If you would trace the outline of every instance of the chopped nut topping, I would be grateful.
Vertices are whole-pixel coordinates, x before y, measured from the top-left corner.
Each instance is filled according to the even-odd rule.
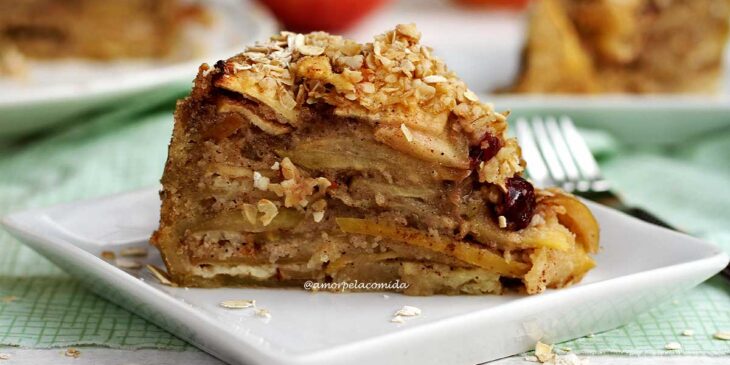
[[[435,83],[439,83],[448,82],[448,80],[444,77],[440,75],[431,75],[426,77],[425,78],[424,76],[423,81],[430,84]]]
[[[374,84],[369,82],[365,82],[360,84],[359,83],[360,90],[365,93],[370,94],[374,93],[376,90]]]
[[[395,323],[401,323],[399,324],[405,323],[405,321],[403,317],[399,315],[396,315],[389,321]]]
[[[271,201],[267,199],[261,199],[257,204],[257,208],[259,212],[263,213],[263,216],[259,217],[260,220],[263,224],[265,226],[269,225],[274,218],[278,215],[278,209],[276,205]]]
[[[121,256],[130,257],[144,257],[148,256],[148,249],[145,247],[132,247],[128,248],[125,248],[120,250],[120,254]]]
[[[79,358],[81,354],[81,353],[78,349],[74,348],[69,348],[65,351],[64,355],[68,357],[77,358]]]
[[[258,316],[269,319],[270,317],[271,319],[271,314],[268,310],[263,308],[260,308],[255,310],[255,314]]]
[[[553,352],[553,346],[538,342],[535,347],[535,356],[528,356],[524,358],[525,361],[551,364],[556,365],[588,365],[589,363],[587,359],[581,359],[576,355],[572,353],[565,355],[558,355]],[[562,350],[567,352],[572,350],[569,348],[562,348]]]
[[[120,268],[125,269],[137,270],[142,268],[142,263],[138,261],[125,258],[117,258],[115,262],[115,265]]]
[[[0,353],[0,360],[9,360],[11,357],[11,355],[6,353]]]
[[[271,170],[278,171],[280,169],[280,165],[278,161],[274,162],[270,168]]]
[[[325,52],[323,51],[326,50],[322,47],[308,45],[304,45],[297,48],[297,50],[302,54],[308,56],[316,56],[320,55]]]
[[[253,66],[247,64],[243,65],[239,63],[233,63],[233,68],[234,72],[241,71],[249,70],[253,68]]]
[[[154,265],[150,264],[149,264],[147,265],[146,266],[147,270],[151,272],[156,279],[163,285],[176,287],[177,285],[170,280],[168,274],[163,270]]]
[[[409,306],[405,305],[407,306],[404,306],[393,315],[398,316],[404,316],[408,317],[413,316],[419,316],[421,313],[421,309],[417,308],[418,307]]]
[[[0,48],[0,76],[5,76],[5,75],[19,79],[24,79],[28,76],[29,64],[26,58],[16,47],[3,45],[6,47],[4,48]]]
[[[670,342],[665,345],[665,349],[668,350],[681,350],[682,348],[681,344],[680,344],[676,342]]]
[[[275,183],[269,184],[269,190],[274,192],[278,197],[284,197],[284,207],[293,207],[298,205],[305,208],[309,203],[305,200],[316,193],[324,193],[331,184],[329,180],[323,177],[311,178],[306,176],[293,164],[289,158],[284,158],[281,162],[281,171],[285,180],[279,183]],[[315,187],[318,190],[315,192]]]
[[[362,68],[364,60],[364,57],[361,55],[356,55],[352,56],[343,56],[338,58],[337,61],[353,70],[356,70]]]
[[[554,346],[537,341],[535,348],[535,355],[540,362],[544,363],[554,359],[555,355],[552,350]]]
[[[220,303],[219,304],[220,306],[229,309],[243,309],[248,308],[255,307],[255,300],[227,300]]]
[[[412,142],[413,140],[413,136],[410,130],[405,124],[401,124],[400,128],[403,134],[408,142]]]
[[[285,179],[290,180],[294,180],[298,178],[299,176],[299,172],[297,168],[291,161],[288,157],[287,157],[282,160],[281,165],[281,170],[283,175]]]
[[[413,317],[421,315],[421,310],[416,307],[406,305],[394,313],[393,317],[390,322],[399,323],[405,323],[405,317]]]
[[[350,116],[381,123],[375,132],[379,134],[381,128],[392,129],[403,124],[413,131],[408,139],[410,145],[402,146],[397,139],[383,138],[379,141],[404,152],[453,167],[466,168],[469,163],[468,154],[454,146],[455,141],[445,138],[444,132],[457,127],[465,133],[471,145],[476,145],[486,132],[501,133],[506,127],[505,116],[495,111],[492,105],[479,102],[478,97],[425,46],[420,44],[420,34],[413,24],[400,24],[393,30],[378,36],[370,43],[362,44],[322,32],[303,34],[284,32],[271,38],[268,42],[257,44],[227,61],[220,77],[214,78],[215,86],[242,94],[275,110],[279,122],[246,116],[268,134],[280,135],[292,132],[297,124],[302,122],[299,117],[303,107],[316,103],[333,105],[335,115],[346,117]],[[519,159],[514,159],[516,143],[505,142],[506,152],[494,157],[492,163],[479,171],[480,180],[503,186],[505,180],[522,170]],[[423,152],[432,149],[436,152],[429,155]],[[264,179],[257,186],[266,186]],[[296,202],[285,206],[296,206]]]
[[[506,216],[501,215],[499,216],[498,217],[498,224],[500,228],[507,228],[507,221],[505,217]]]
[[[538,226],[544,224],[545,224],[545,219],[539,214],[534,214],[529,224],[529,226],[533,227],[534,226]]]
[[[554,363],[557,365],[589,365],[590,363],[588,359],[581,359],[575,354],[571,353],[566,355],[560,356],[556,356]]]
[[[694,335],[694,331],[690,329],[685,329],[687,330],[682,331],[681,335],[683,336],[690,337]]]
[[[315,211],[323,211],[326,209],[327,205],[327,204],[326,200],[322,199],[319,199],[311,205],[311,209],[312,209]]]
[[[405,36],[410,38],[415,41],[419,40],[421,36],[420,32],[416,28],[415,24],[411,23],[409,24],[400,24],[396,26],[396,32],[397,32]]]
[[[472,91],[468,89],[464,92],[464,98],[468,99],[466,100],[474,101],[474,102],[478,101],[478,96]]]
[[[100,256],[105,260],[110,261],[114,260],[116,257],[115,253],[111,251],[102,251]]]
[[[380,192],[376,192],[375,195],[375,201],[378,206],[385,206],[386,202],[386,197]]]
[[[244,215],[248,222],[252,224],[256,224],[257,223],[258,215],[258,208],[252,204],[244,203],[243,205],[243,209]]]
[[[315,222],[317,223],[321,222],[324,216],[325,210],[327,206],[327,202],[323,199],[320,199],[315,202],[310,207],[313,211],[312,215]]]
[[[718,331],[713,334],[713,336],[714,338],[720,340],[729,341],[730,339],[730,332],[726,331]]]
[[[294,47],[297,49],[305,45],[305,36],[302,34],[295,34],[294,39]]]
[[[253,186],[258,189],[263,191],[267,191],[269,186],[270,180],[269,178],[264,176],[260,173],[258,171],[254,171],[253,176]]]

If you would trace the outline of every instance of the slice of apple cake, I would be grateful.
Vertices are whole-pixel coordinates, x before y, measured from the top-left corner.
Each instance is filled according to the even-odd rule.
[[[730,0],[540,0],[534,2],[519,75],[509,91],[525,93],[717,93],[721,84],[725,53],[730,26]]]
[[[496,112],[490,104],[483,103],[419,41],[420,35],[414,25],[401,25],[364,45],[325,33],[297,34],[284,32],[225,61],[201,66],[190,96],[178,103],[173,134],[163,178],[161,222],[151,241],[160,249],[172,281],[185,286],[298,286],[309,280],[316,282],[405,283],[404,293],[413,295],[501,293],[505,288],[533,293],[578,282],[595,265],[589,254],[598,250],[598,226],[590,211],[573,197],[556,190],[537,190],[521,176],[524,166],[516,140],[506,136],[506,115]]]

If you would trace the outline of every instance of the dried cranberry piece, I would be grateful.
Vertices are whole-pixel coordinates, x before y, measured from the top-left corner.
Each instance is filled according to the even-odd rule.
[[[225,74],[227,65],[226,62],[222,60],[218,60],[214,65],[214,69],[217,71],[212,74],[211,79],[212,83],[215,85],[221,77]]]
[[[497,205],[495,210],[497,214],[505,217],[507,222],[507,228],[514,231],[522,229],[528,226],[534,214],[536,203],[534,188],[531,184],[523,178],[518,176],[510,177],[506,182],[507,192],[503,194],[501,202]]]
[[[470,148],[469,154],[471,166],[473,168],[477,167],[482,161],[488,161],[496,155],[502,146],[501,140],[495,136],[487,132],[482,138],[479,145]]]

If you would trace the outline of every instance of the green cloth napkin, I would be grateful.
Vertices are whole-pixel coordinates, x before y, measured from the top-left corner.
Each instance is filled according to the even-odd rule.
[[[153,95],[128,103],[134,106],[96,117],[56,136],[41,138],[24,146],[5,146],[0,149],[0,215],[13,211],[116,193],[157,184],[166,155],[171,129],[171,111],[175,103],[169,93],[157,96]],[[42,348],[81,345],[98,345],[115,348],[155,348],[181,350],[192,348],[189,344],[126,310],[93,294],[44,258],[18,242],[5,231],[0,228],[0,345],[20,346]]]
[[[0,147],[0,214],[28,208],[116,193],[157,184],[164,163],[171,130],[173,101],[147,97],[128,108],[93,118],[60,134],[35,139],[23,145]],[[0,344],[33,347],[53,347],[77,345],[98,345],[117,348],[140,348],[187,349],[189,345],[154,325],[90,293],[50,263],[0,230]],[[730,195],[727,190],[730,179],[730,134],[730,129],[701,140],[691,141],[669,149],[627,149],[605,134],[598,132],[585,133],[594,150],[600,157],[605,174],[630,203],[643,206],[670,222],[693,234],[714,242],[730,250]],[[730,341],[714,340],[711,335],[718,330],[730,330],[730,285],[719,279],[713,279],[670,302],[664,304],[641,316],[633,323],[618,329],[571,341],[557,346],[581,354],[621,354],[636,355],[681,354],[730,355]],[[668,351],[663,348],[669,342],[679,342],[684,348],[680,351]],[[694,330],[694,337],[679,335],[685,328]]]

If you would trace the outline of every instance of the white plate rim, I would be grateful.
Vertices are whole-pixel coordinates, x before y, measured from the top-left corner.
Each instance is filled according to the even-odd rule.
[[[510,105],[512,109],[526,110],[531,109],[553,109],[569,111],[576,110],[627,109],[637,111],[648,111],[663,110],[676,111],[680,110],[725,111],[730,110],[730,95],[721,94],[715,95],[642,95],[620,94],[585,95],[555,94],[546,95],[540,94],[493,94],[483,93],[483,98],[498,107],[502,105]]]

